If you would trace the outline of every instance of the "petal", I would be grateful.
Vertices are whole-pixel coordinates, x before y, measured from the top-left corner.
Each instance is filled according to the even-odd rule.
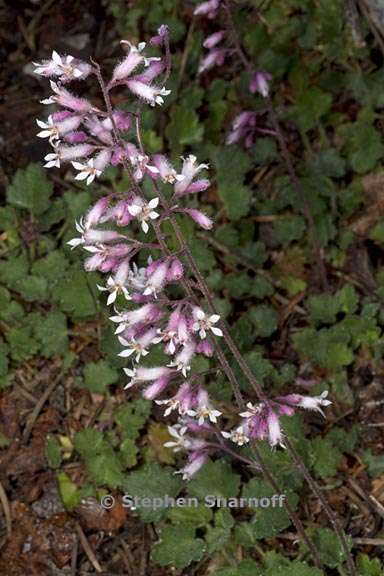
[[[221,337],[223,336],[223,334],[222,330],[216,327],[211,327],[211,331],[212,331],[214,335]]]
[[[75,177],[76,180],[84,180],[88,178],[89,174],[87,171],[83,170],[83,171],[78,172]]]
[[[115,290],[109,294],[107,301],[107,305],[109,305],[113,304],[116,300],[117,295],[117,291]]]
[[[148,233],[149,229],[149,227],[146,221],[143,221],[141,224],[142,229],[144,233]]]
[[[209,317],[209,321],[212,323],[217,323],[220,319],[220,315],[216,314],[214,314]]]
[[[159,198],[157,197],[149,201],[148,205],[152,210],[152,208],[156,208],[158,206],[159,202]]]
[[[132,216],[136,216],[142,212],[142,206],[139,206],[134,204],[128,207],[128,211]]]

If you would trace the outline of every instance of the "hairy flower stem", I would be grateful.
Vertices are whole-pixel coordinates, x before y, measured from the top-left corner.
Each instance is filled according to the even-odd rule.
[[[155,182],[152,181],[164,209],[169,215],[169,219],[181,249],[185,254],[192,272],[196,279],[199,288],[206,299],[211,312],[217,313],[210,291],[195,261],[187,243],[175,218],[172,214],[167,200]],[[259,399],[263,401],[267,400],[261,388],[255,380],[252,372],[242,357],[240,352],[233,341],[223,321],[221,325],[226,343],[236,359],[240,367],[252,384]],[[283,505],[301,537],[308,547],[317,566],[322,568],[322,562],[314,545],[307,535],[300,519],[288,502],[284,501]],[[244,408],[244,403],[236,377],[223,351],[215,341],[215,347],[219,361],[231,384],[239,407]],[[281,494],[281,489],[275,477],[266,464],[257,448],[253,444],[252,451],[256,462],[247,459],[247,464],[252,463],[252,467],[262,471],[265,478],[277,492]],[[124,143],[113,119],[111,101],[102,76],[99,65],[93,62],[96,74],[104,99],[108,115],[112,122],[114,139],[118,143]],[[158,222],[151,222],[161,248],[168,256],[170,252],[165,241]],[[129,176],[137,194],[144,200],[145,196],[140,187],[134,179],[128,162],[124,158],[123,165]],[[186,279],[182,277],[181,282],[188,295],[196,302],[196,298],[191,287]],[[142,142],[139,121],[136,121],[136,129],[139,145],[142,150]],[[235,452],[231,451],[238,459],[239,455]]]
[[[326,268],[325,269],[324,259],[315,224],[311,209],[308,202],[304,191],[292,163],[286,140],[273,105],[271,98],[266,96],[267,110],[270,116],[274,131],[278,141],[284,161],[286,165],[289,177],[298,198],[302,206],[302,211],[307,221],[313,250],[313,255],[314,263],[318,265],[319,279],[323,290],[327,290],[328,286]],[[233,19],[229,0],[224,0],[223,4],[235,49],[243,66],[250,74],[254,74],[254,68],[244,51],[240,42]]]
[[[316,258],[320,265],[319,270],[323,288],[327,287],[326,273],[323,259],[312,214],[304,193],[291,161],[289,151],[274,108],[270,98],[268,96],[267,104],[273,126],[276,132],[284,159],[287,167],[290,178],[303,205],[303,209],[311,231],[311,237]],[[321,490],[300,458],[290,441],[286,439],[287,449],[291,455],[295,463],[302,473],[311,488],[320,501],[337,535],[344,552],[350,576],[356,576],[356,569],[348,545],[344,532],[336,516],[335,516]],[[246,70],[253,72],[253,67],[242,47],[234,23],[229,0],[223,0],[224,8],[226,12],[228,22],[235,47],[240,59]],[[253,383],[250,381],[257,395],[259,387],[251,373]]]

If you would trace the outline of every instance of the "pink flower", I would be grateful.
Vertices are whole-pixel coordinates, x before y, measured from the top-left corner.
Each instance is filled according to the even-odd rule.
[[[121,41],[121,43],[127,44],[130,48],[129,52],[123,61],[116,66],[113,72],[112,81],[113,82],[119,81],[124,79],[131,75],[134,70],[142,63],[144,62],[144,57],[142,53],[145,47],[145,42],[140,43],[137,47],[131,44],[127,41]]]
[[[181,209],[180,212],[183,212],[189,215],[198,225],[207,230],[209,230],[213,227],[213,223],[212,220],[205,215],[203,213],[196,209]]]
[[[70,92],[62,87],[59,87],[55,82],[51,81],[50,86],[54,93],[55,94],[47,99],[42,100],[41,103],[49,105],[49,104],[56,103],[64,107],[75,111],[79,113],[86,113],[92,111],[92,104],[88,100],[73,96]]]
[[[207,37],[203,43],[204,48],[209,49],[211,49],[221,42],[225,35],[225,30],[221,30],[212,34],[208,37]]]
[[[263,97],[267,97],[269,94],[269,86],[272,79],[272,75],[267,72],[263,71],[257,71],[251,81],[249,85],[249,89],[252,94],[257,92],[263,96]]]
[[[217,14],[218,10],[220,6],[220,0],[209,0],[199,4],[195,9],[194,11],[194,15],[201,15],[206,16],[211,19],[215,18]]]
[[[47,77],[58,76],[61,82],[68,82],[75,79],[84,79],[92,72],[92,67],[88,64],[82,61],[75,59],[72,55],[61,56],[54,50],[50,60],[45,60],[41,63],[33,63],[36,67],[34,71],[37,74]]]
[[[202,60],[199,65],[198,74],[202,74],[202,73],[215,67],[216,66],[222,66],[224,63],[227,50],[218,48],[213,48],[215,49],[210,50],[206,56]]]
[[[157,400],[155,404],[161,405],[165,405],[166,409],[164,413],[164,418],[170,415],[172,411],[177,410],[180,415],[186,414],[191,410],[194,403],[194,395],[191,386],[189,382],[185,382],[179,389],[175,396],[171,398],[163,400]]]
[[[158,105],[162,105],[164,102],[163,96],[169,95],[172,92],[164,87],[161,88],[156,86],[152,86],[138,80],[133,79],[126,82],[127,86],[131,92],[148,103],[152,106]]]
[[[178,180],[175,184],[174,188],[175,196],[180,196],[188,193],[193,180],[197,174],[199,174],[201,170],[210,168],[207,164],[196,164],[197,158],[191,154],[187,158],[183,159],[183,165],[181,174],[183,178]]]
[[[193,452],[189,458],[188,462],[181,470],[176,472],[182,474],[183,480],[190,480],[201,468],[207,460],[207,456],[206,452]]]
[[[159,46],[163,45],[166,39],[168,38],[169,34],[169,29],[167,25],[161,25],[158,29],[157,34],[158,35],[156,35],[150,39],[150,44],[154,45],[155,46]]]
[[[133,216],[138,219],[141,224],[141,227],[144,233],[147,233],[149,230],[148,220],[154,220],[158,218],[159,214],[154,210],[159,204],[159,199],[155,198],[146,203],[139,197],[136,197],[133,202],[128,208],[129,213]]]
[[[207,418],[211,423],[216,423],[218,418],[222,413],[213,407],[210,401],[207,393],[205,389],[200,388],[197,395],[195,408],[187,412],[189,416],[192,416],[197,418],[199,425],[202,425]]]

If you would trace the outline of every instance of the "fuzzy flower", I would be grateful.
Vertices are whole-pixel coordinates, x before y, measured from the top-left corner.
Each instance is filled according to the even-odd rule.
[[[135,359],[136,363],[140,362],[141,356],[145,356],[149,353],[148,348],[154,341],[156,334],[156,328],[151,328],[146,332],[139,337],[133,338],[129,341],[125,340],[123,337],[119,337],[119,342],[126,348],[117,355],[124,358],[129,357],[134,354],[136,354]]]
[[[193,308],[194,325],[193,323],[192,329],[194,332],[198,332],[201,339],[205,339],[209,330],[216,336],[223,336],[223,333],[221,329],[215,326],[216,323],[220,321],[220,315],[214,314],[208,317],[201,308]]]
[[[182,474],[183,480],[190,480],[202,467],[205,463],[207,459],[207,453],[203,451],[197,451],[192,453],[188,460],[187,464],[180,470],[175,473],[178,474]]]
[[[214,408],[210,402],[206,390],[200,388],[197,395],[196,404],[197,404],[195,408],[188,411],[188,415],[197,418],[199,425],[205,424],[204,423],[207,418],[211,423],[216,423],[218,418],[222,413]]]
[[[79,126],[82,120],[81,116],[71,116],[67,117],[60,122],[56,122],[52,114],[48,118],[47,122],[44,122],[38,119],[36,121],[37,125],[43,129],[37,135],[38,137],[43,138],[49,138],[50,142],[52,142],[55,140],[59,140],[59,138],[67,133],[77,129]]]
[[[162,400],[156,400],[156,404],[166,406],[164,413],[164,417],[169,416],[175,409],[181,415],[189,414],[190,409],[191,410],[194,403],[194,395],[191,386],[189,382],[185,382],[179,389],[176,395],[171,398]]]
[[[52,91],[55,93],[48,98],[41,101],[42,104],[49,105],[56,103],[75,112],[84,114],[92,110],[92,104],[88,100],[81,98],[75,96],[67,90],[50,80],[50,84]]]
[[[61,82],[68,82],[75,79],[84,79],[90,74],[92,67],[86,63],[76,59],[72,55],[62,56],[55,51],[53,51],[50,60],[45,60],[41,63],[33,63],[36,68],[35,68],[34,72],[39,75],[46,77],[58,76]]]
[[[182,349],[176,356],[173,362],[171,362],[167,367],[176,367],[176,369],[182,373],[184,377],[187,377],[187,373],[191,368],[191,362],[195,354],[196,345],[193,341],[188,341]]]
[[[153,220],[158,219],[159,215],[154,209],[158,206],[159,202],[159,198],[154,198],[147,203],[137,197],[134,201],[129,207],[128,210],[131,215],[137,218],[141,225],[143,232],[146,233],[149,231],[149,226],[147,222],[149,220]]]
[[[131,44],[127,41],[124,40],[120,43],[127,44],[130,48],[129,53],[123,61],[116,66],[113,72],[112,81],[113,82],[119,81],[126,78],[131,75],[134,70],[142,63],[144,62],[144,56],[142,53],[147,43],[143,42],[139,43],[137,47]]]
[[[198,70],[198,74],[201,74],[217,66],[222,66],[224,63],[227,50],[219,48],[214,48],[208,52],[204,58],[200,62]]]
[[[152,106],[158,105],[162,105],[164,102],[164,96],[167,96],[172,92],[164,87],[152,86],[134,78],[127,81],[126,84],[130,91],[137,96],[148,103]]]
[[[110,276],[107,280],[106,287],[98,285],[97,286],[100,291],[106,291],[110,293],[107,300],[107,305],[114,304],[119,294],[123,294],[126,300],[131,300],[131,297],[125,285],[128,277],[129,271],[129,260],[124,260],[119,266],[114,276]]]
[[[185,176],[181,174],[177,174],[176,170],[173,168],[168,160],[165,156],[160,154],[153,155],[153,163],[158,170],[158,173],[163,182],[172,184],[178,181],[184,180]]]
[[[268,97],[270,88],[270,83],[272,79],[272,75],[267,72],[263,71],[257,71],[251,81],[249,85],[249,89],[251,93],[258,93],[264,97],[264,98]]]
[[[161,366],[159,367],[154,367],[150,368],[140,367],[133,369],[129,369],[125,368],[123,369],[126,375],[130,377],[130,381],[125,387],[125,389],[132,387],[135,383],[142,382],[156,381],[161,378],[169,377],[171,373],[170,369],[166,367]]]
[[[220,0],[208,0],[197,5],[197,6],[194,11],[194,16],[199,15],[206,16],[211,19],[215,18],[219,9],[220,5]]]
[[[184,178],[176,182],[174,188],[175,196],[180,196],[188,193],[193,180],[195,177],[201,170],[210,168],[207,164],[197,164],[197,158],[193,155],[189,155],[187,158],[183,159],[183,165],[181,174]]]
[[[243,426],[240,426],[230,432],[222,431],[221,434],[225,439],[228,439],[239,446],[242,446],[248,443],[250,439],[249,438],[246,434]]]

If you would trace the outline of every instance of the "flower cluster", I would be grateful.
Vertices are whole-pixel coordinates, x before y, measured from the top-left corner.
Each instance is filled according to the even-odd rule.
[[[226,138],[226,145],[243,142],[245,147],[249,148],[253,145],[255,138],[257,132],[261,133],[274,134],[272,130],[266,130],[256,126],[256,112],[245,110],[235,116],[232,121],[230,130]],[[225,29],[220,29],[207,37],[203,42],[203,47],[208,51],[201,60],[199,65],[198,72],[200,74],[219,66],[223,65],[227,56],[234,52],[222,45],[228,34]],[[265,98],[269,97],[272,75],[264,70],[258,70],[253,73],[249,82],[248,89],[251,94],[258,94]],[[199,15],[210,19],[214,19],[218,16],[222,3],[220,0],[209,0],[198,5],[194,11],[194,15]]]
[[[131,187],[126,193],[109,195],[98,200],[76,224],[77,236],[68,242],[72,249],[82,247],[88,255],[84,263],[85,271],[96,271],[107,275],[105,283],[98,284],[98,289],[107,295],[107,305],[113,308],[110,319],[115,326],[115,334],[121,346],[120,356],[130,363],[123,369],[128,379],[125,389],[138,388],[144,397],[163,407],[165,418],[177,414],[177,423],[168,428],[172,439],[165,445],[176,450],[185,449],[189,455],[187,464],[181,471],[184,478],[190,478],[202,465],[210,454],[223,449],[228,439],[240,446],[254,439],[268,439],[271,445],[283,444],[279,416],[293,414],[296,407],[318,409],[329,404],[324,394],[316,399],[293,394],[254,406],[248,403],[247,411],[240,414],[242,421],[234,430],[221,432],[217,421],[223,414],[213,405],[203,384],[206,374],[193,371],[192,364],[197,355],[214,358],[216,338],[223,337],[220,315],[207,313],[199,304],[185,270],[182,253],[171,253],[161,232],[162,221],[181,213],[189,217],[206,230],[212,229],[213,222],[198,209],[180,206],[183,197],[205,191],[211,183],[199,174],[208,168],[208,164],[199,164],[193,154],[183,158],[181,168],[176,168],[164,154],[146,155],[142,147],[136,113],[113,108],[109,96],[109,90],[124,85],[132,96],[150,105],[162,104],[169,90],[154,81],[167,68],[162,58],[145,56],[145,44],[133,45],[123,40],[128,47],[128,55],[114,68],[111,80],[105,85],[98,67],[54,52],[51,59],[36,65],[36,74],[50,78],[53,94],[42,103],[59,105],[61,109],[51,113],[46,121],[37,120],[40,138],[47,138],[54,150],[45,157],[47,168],[60,167],[62,162],[70,162],[77,172],[76,179],[85,180],[88,185],[110,165],[123,164],[131,178]],[[72,81],[83,80],[91,75],[97,76],[106,102],[106,111],[94,106],[88,99],[78,97],[62,86]],[[211,17],[219,9],[220,0],[211,0],[198,6],[196,12]],[[251,115],[237,122],[235,141],[248,135],[245,131],[253,122]],[[168,29],[162,25],[150,43],[154,46],[161,46],[167,42]],[[212,51],[223,38],[224,32],[220,31],[205,41],[205,46]],[[139,185],[144,180],[153,186],[155,196],[148,200]],[[144,240],[153,226],[158,243]],[[168,186],[170,202],[165,201],[159,186]],[[189,288],[187,297],[177,297],[180,287],[185,288],[185,282]],[[151,362],[151,353],[155,348],[162,361]]]

